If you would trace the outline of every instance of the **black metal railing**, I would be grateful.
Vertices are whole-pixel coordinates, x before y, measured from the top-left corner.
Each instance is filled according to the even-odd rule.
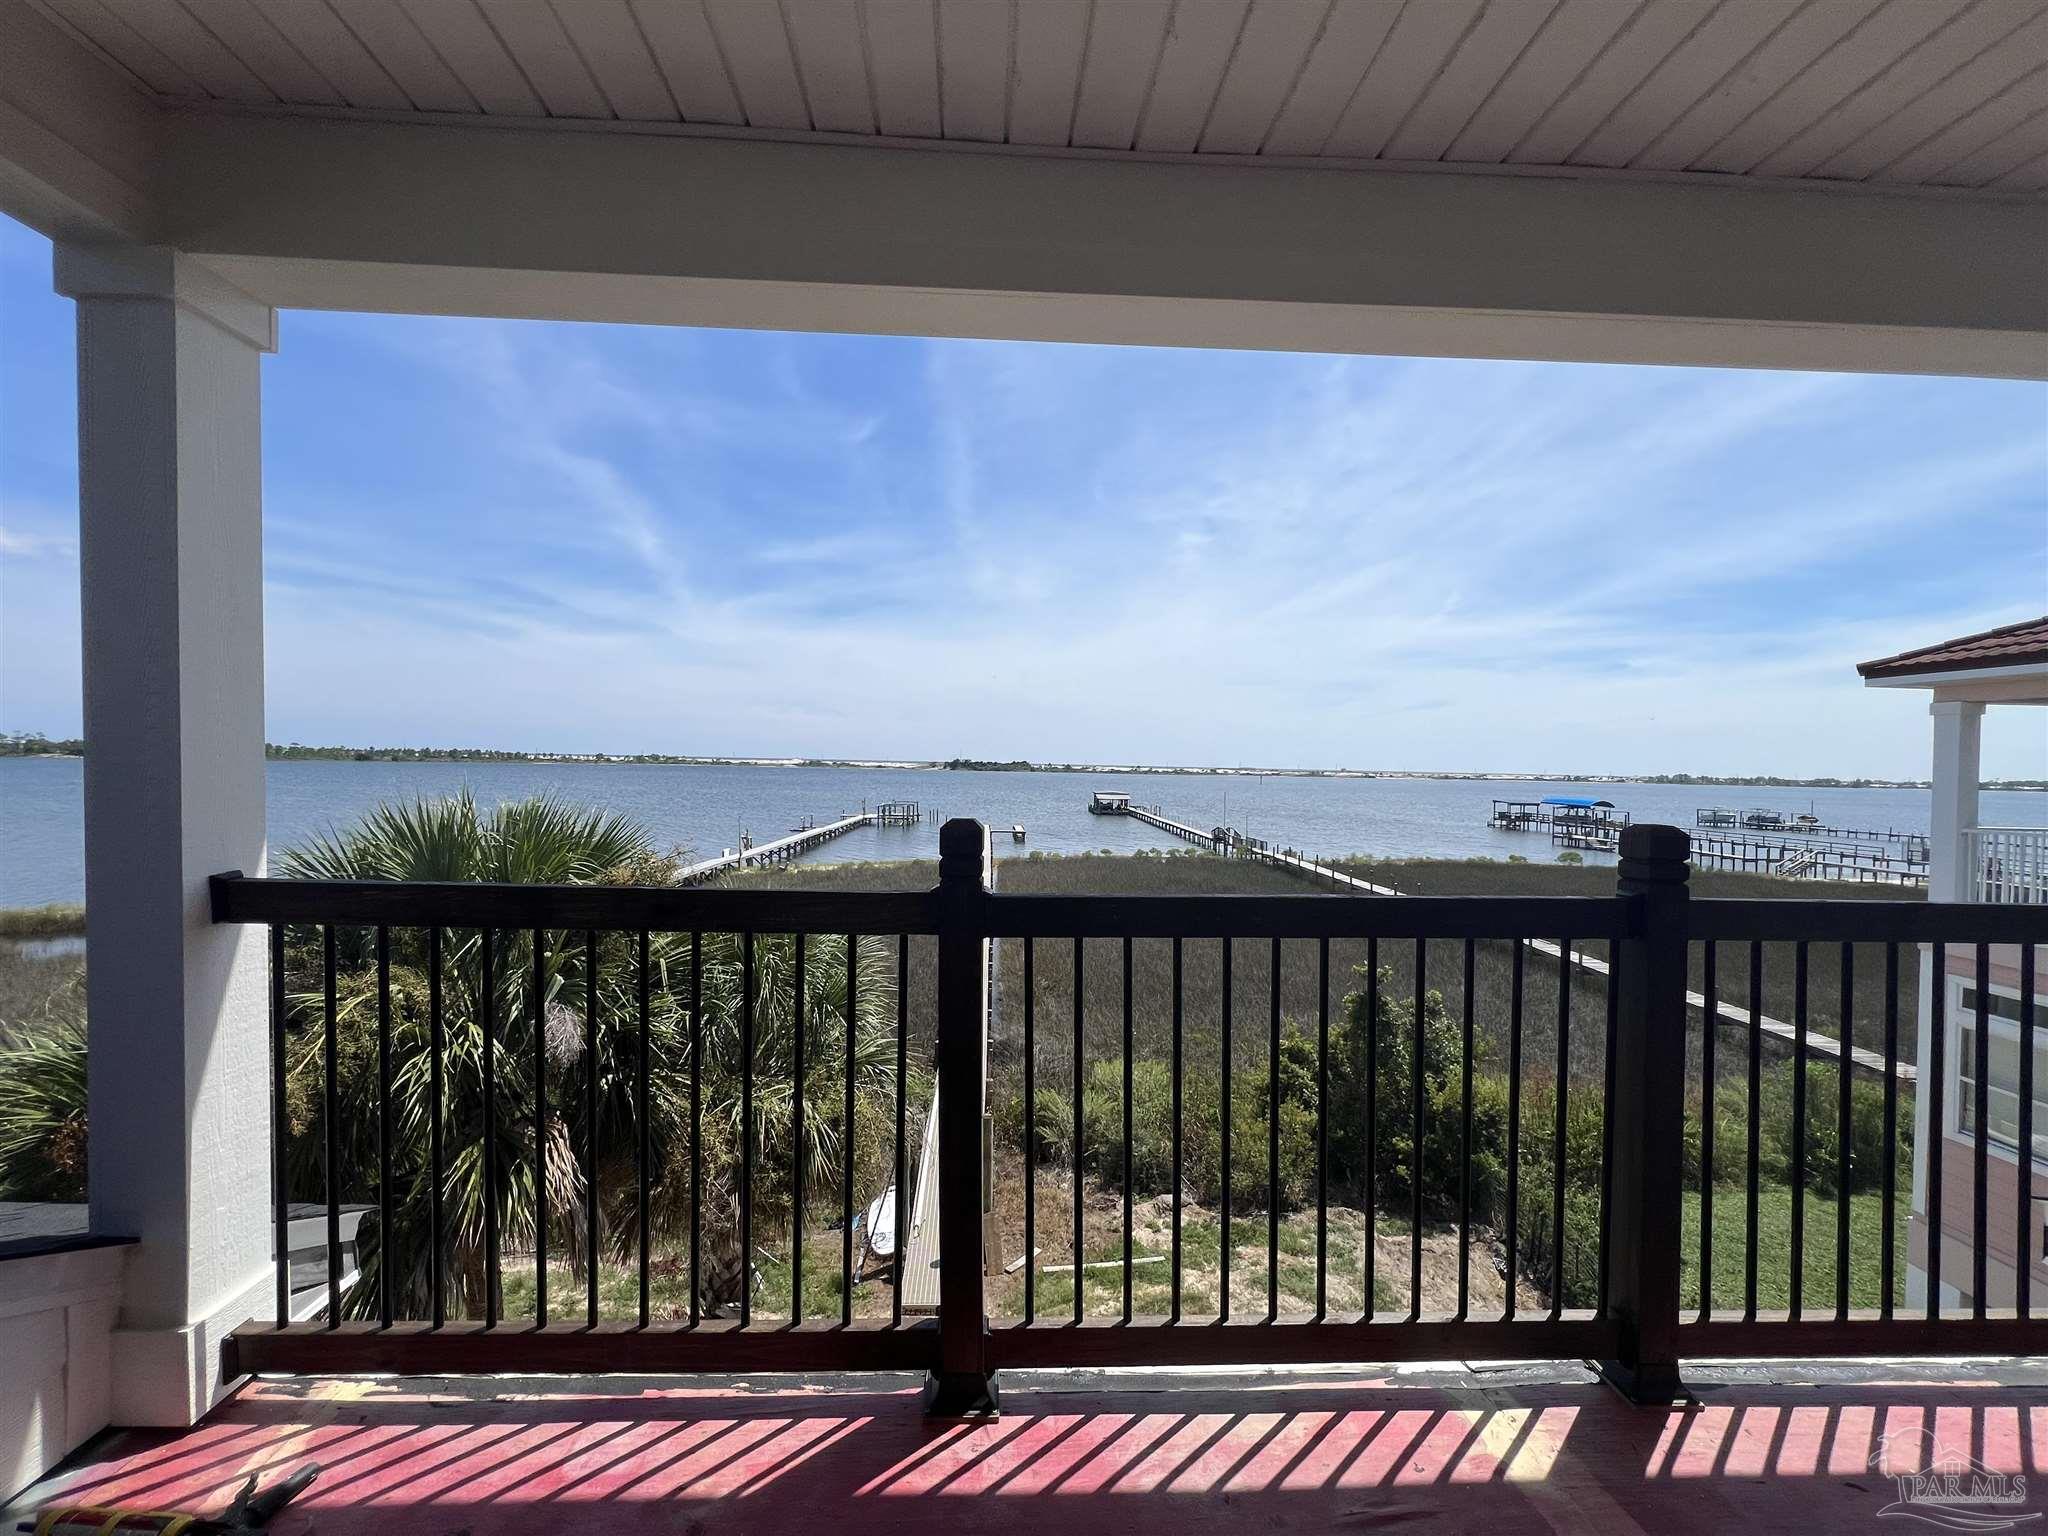
[[[886,1318],[855,1318],[855,1140],[899,1177],[913,1154],[904,1083],[930,1042],[915,1040],[907,1005],[914,938],[937,932],[929,893],[856,896],[700,890],[276,881],[223,877],[214,882],[215,920],[270,924],[274,1221],[281,1254],[294,1187],[328,1209],[326,1284],[295,1295],[288,1266],[280,1264],[273,1321],[245,1329],[234,1343],[243,1369],[497,1369],[507,1349],[531,1369],[607,1369],[629,1357],[648,1369],[923,1368],[935,1362],[936,1325],[901,1311],[901,1273],[910,1211],[898,1200],[892,1244],[896,1301]],[[770,1176],[763,1159],[777,1162],[787,1214],[787,1307],[758,1318],[754,1221]],[[807,1299],[804,1238],[821,1218],[839,1229],[836,1318]],[[337,1227],[342,1206],[365,1197],[376,1213],[360,1280],[346,1285]],[[673,1212],[684,1298],[657,1309],[659,1202]],[[885,1095],[887,1126],[855,1123],[864,1097],[856,1053],[875,1057],[865,1082]],[[828,1198],[806,1157],[814,1139],[834,1145],[840,1173]],[[781,1096],[786,1143],[765,1146],[757,1091]],[[772,1059],[756,1028],[764,1009],[779,1016],[786,1048]],[[738,1094],[708,1125],[707,1073]],[[708,1199],[706,1171],[732,1185],[729,1201]],[[688,1190],[662,1188],[657,1151]],[[675,1145],[656,1146],[661,1100]],[[606,1274],[629,1276],[627,1295],[604,1292]],[[809,1086],[830,1079],[832,1103],[816,1103]],[[526,1287],[516,1312],[506,1304],[508,1281]],[[558,1290],[565,1264],[576,1290]]]
[[[1981,1353],[2032,1352],[2040,1347],[2040,1322],[2033,1317],[2031,1275],[2041,1240],[2032,1147],[2036,949],[2048,940],[2048,925],[2022,907],[1911,902],[1703,901],[1692,902],[1687,924],[1700,949],[1709,994],[1735,953],[1747,972],[1748,1015],[1759,1019],[1772,975],[1789,972],[1792,1032],[1779,1069],[1791,1079],[1782,1186],[1766,1176],[1763,1136],[1773,1119],[1763,1065],[1766,1033],[1749,1029],[1746,1058],[1734,1083],[1722,1082],[1709,1029],[1700,1058],[1698,1287],[1677,1334],[1680,1354],[1697,1357],[1939,1351]],[[1994,945],[2010,958],[2018,1007],[2018,1133],[2009,1156],[1992,1157],[1987,1109],[1989,1072],[1975,1072],[1973,1126],[1960,1143],[1949,1125],[1949,954],[1957,948],[1969,956],[1979,998],[1988,996]],[[1925,1181],[1914,1231],[1923,1294],[1908,1304],[1897,1234],[1900,1196],[1910,1185],[1915,1114],[1901,1090],[1909,1082],[1917,1099]],[[1736,1295],[1710,1268],[1723,1214],[1712,1203],[1716,1188],[1743,1190],[1743,1267]],[[1721,1184],[1717,1099],[1733,1090],[1746,1127],[1734,1185]],[[1960,1149],[1971,1181],[1966,1219],[1954,1221],[1945,1178]],[[2013,1243],[2000,1262],[2011,1274],[2009,1304],[1995,1305],[1989,1266],[1995,1237]],[[1782,1251],[1762,1228],[1773,1193],[1785,1200],[1788,1218]],[[1830,1008],[1837,1033],[1824,1060],[1815,1049],[1815,1008]],[[1943,1270],[1946,1240],[1960,1240],[1969,1254],[1969,1272],[1960,1278]],[[2010,1194],[2013,1228],[1996,1233],[1990,1223],[1995,1194]],[[1926,1060],[1911,1062],[1921,996],[1927,1005]],[[1858,1195],[1879,1217],[1859,1242]],[[1857,1057],[1852,1036],[1859,1021],[1878,1039]],[[1817,1233],[1808,1218],[1817,1200],[1830,1207]],[[1782,1304],[1765,1306],[1759,1297],[1782,1282]],[[1875,1277],[1857,1269],[1875,1247]],[[1944,1304],[1945,1282],[1967,1299]]]
[[[275,1201],[282,1254],[287,1194],[316,1194],[328,1209],[374,1194],[370,1273],[348,1290],[332,1240],[324,1294],[295,1297],[281,1264],[275,1319],[236,1332],[234,1365],[246,1370],[927,1369],[935,1412],[985,1409],[1003,1366],[1594,1357],[1638,1397],[1668,1397],[1682,1357],[2031,1349],[2031,1160],[2015,1168],[2017,1306],[1987,1305],[1986,1239],[1996,1161],[1988,1155],[1988,1071],[1975,1071],[1971,1303],[1942,1308],[1940,1240],[1926,1244],[1929,1302],[1909,1317],[1895,1301],[1905,1095],[1899,1017],[1920,963],[1932,964],[1931,1138],[1943,1135],[1943,947],[1974,945],[1979,998],[1989,991],[1992,944],[2020,946],[2020,1147],[2032,1146],[2033,947],[2048,938],[2040,909],[1869,902],[1690,900],[1683,832],[1632,826],[1612,897],[1052,896],[996,891],[986,829],[945,825],[937,887],[910,894],[215,879],[215,920],[270,924]],[[860,1159],[895,1192],[885,1308],[857,1302]],[[936,1319],[906,1314],[913,1161],[935,1165]],[[1810,1306],[1808,1215],[1831,1189],[1833,1294]],[[1021,1262],[1002,1264],[990,1203],[1021,1186]],[[787,1306],[757,1308],[753,1270],[763,1240],[787,1272]],[[936,1146],[916,1145],[908,1085],[936,1072]],[[1071,1294],[1048,1306],[1040,1242],[1071,1241]],[[1817,962],[1832,973],[1832,1069],[1811,1029]],[[1857,1290],[1871,1202],[1878,1208],[1876,1296]],[[550,1305],[557,1253],[581,1291],[571,1318]],[[1498,1307],[1473,1295],[1483,1247],[1503,1283]],[[1942,1213],[1940,1146],[1929,1148],[1926,1211]],[[837,1307],[810,1305],[807,1273],[837,1282]],[[398,1238],[425,1230],[425,1258],[401,1271]],[[507,1308],[507,1269],[531,1261],[532,1286]],[[1749,1023],[1740,1042],[1716,1043],[1740,1000]],[[1793,1020],[1786,1040],[1765,1028],[1781,995]],[[1715,1255],[1740,1230],[1739,1277]]]

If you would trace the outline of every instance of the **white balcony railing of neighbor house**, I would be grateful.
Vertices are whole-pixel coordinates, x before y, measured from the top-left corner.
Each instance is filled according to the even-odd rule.
[[[1980,902],[2048,904],[2048,827],[1978,827],[1965,830],[1965,866],[1971,873],[1971,900]]]

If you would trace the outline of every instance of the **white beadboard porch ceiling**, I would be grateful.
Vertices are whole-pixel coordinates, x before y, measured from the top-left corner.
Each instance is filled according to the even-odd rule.
[[[2048,188],[2048,0],[35,0],[157,97],[323,111],[720,126],[726,129],[1178,154],[1474,166],[1577,167],[2028,192]]]

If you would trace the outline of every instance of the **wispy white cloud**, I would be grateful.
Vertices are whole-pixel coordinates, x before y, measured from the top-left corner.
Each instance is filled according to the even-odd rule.
[[[271,728],[302,739],[459,740],[539,747],[1320,763],[1398,767],[1913,773],[1926,755],[1923,713],[1856,685],[1855,660],[2048,608],[2048,392],[2033,384],[1166,351],[295,315],[265,388]],[[64,519],[9,507],[0,534],[10,606],[32,562],[63,559]],[[2013,736],[1993,772],[2048,772],[2048,743]],[[6,712],[15,720],[24,670],[15,647]]]
[[[19,531],[0,523],[0,556],[26,560],[53,558],[66,561],[75,561],[77,550],[75,540],[66,536]]]

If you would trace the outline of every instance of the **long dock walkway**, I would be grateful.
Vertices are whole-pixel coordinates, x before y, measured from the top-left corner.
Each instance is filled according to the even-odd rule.
[[[1134,807],[1128,813],[1162,830],[1229,852],[1230,856],[1252,859],[1290,869],[1354,894],[1391,896],[1407,894],[1393,888],[1377,885],[1293,853],[1279,852],[1244,843],[1220,845],[1212,833],[1199,833],[1185,825]],[[1723,1000],[1715,1000],[1714,1013],[1719,1024],[1747,1029],[1753,1027],[1789,1045],[1796,1044],[1798,1033],[1793,1024],[1765,1015],[1752,1016],[1748,1010]],[[1815,1056],[1839,1060],[1844,1048],[1840,1039],[1807,1029],[1807,1049]],[[1607,960],[1573,949],[1567,959],[1573,968],[1591,976],[1608,978],[1612,972]],[[1852,1044],[1849,1049],[1852,1065],[1882,1077],[1887,1069],[1883,1054]],[[1543,939],[1523,940],[1535,952],[1556,960],[1563,953],[1556,942]],[[1892,1067],[1899,1082],[1912,1083],[1917,1079],[1916,1065],[1901,1060]],[[1705,1013],[1709,1001],[1701,992],[1687,990],[1689,1007]]]
[[[1122,813],[1189,842],[1214,847],[1216,841],[1213,833],[1174,821],[1144,808],[1133,805]]]
[[[782,838],[748,847],[688,866],[677,875],[678,883],[691,884],[721,873],[753,865],[787,861],[850,831],[877,822],[877,812],[864,811],[829,823],[801,829]]]

